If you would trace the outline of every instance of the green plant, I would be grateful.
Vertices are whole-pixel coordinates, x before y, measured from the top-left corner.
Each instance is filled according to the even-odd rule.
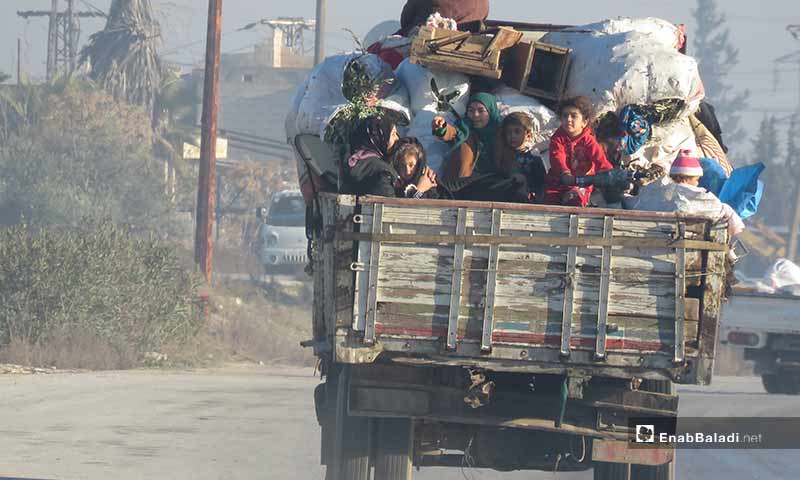
[[[91,77],[116,98],[137,105],[143,106],[152,117],[154,103],[160,87],[162,71],[161,62],[156,52],[156,48],[161,36],[160,26],[154,17],[150,0],[112,0],[105,28],[91,36],[87,45],[81,52],[81,62],[88,61],[91,68]]]
[[[185,341],[193,337],[201,326],[201,318],[193,310],[198,284],[198,280],[184,268],[174,247],[162,243],[152,237],[140,238],[107,222],[90,222],[80,229],[36,228],[23,224],[0,230],[0,347],[18,340],[35,346],[52,341],[54,335],[63,335],[65,331],[79,331],[93,336],[122,351],[129,350],[140,353],[156,351],[165,344]]]
[[[350,153],[350,139],[353,132],[359,125],[359,121],[377,114],[382,110],[377,105],[379,92],[385,87],[393,84],[393,79],[373,78],[368,69],[360,60],[361,56],[354,58],[347,64],[343,79],[342,92],[349,103],[342,108],[331,121],[325,132],[325,142],[335,146],[340,157],[342,159]]]

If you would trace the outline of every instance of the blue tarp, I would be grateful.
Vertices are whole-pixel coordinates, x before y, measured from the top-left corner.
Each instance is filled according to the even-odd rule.
[[[716,160],[707,158],[700,158],[699,160],[704,173],[700,180],[699,186],[719,197],[721,191],[728,178],[727,174],[720,164]]]
[[[720,200],[730,205],[739,215],[743,219],[749,218],[756,213],[763,194],[764,185],[758,178],[765,169],[765,165],[759,161],[759,163],[735,169],[720,191],[719,196]]]

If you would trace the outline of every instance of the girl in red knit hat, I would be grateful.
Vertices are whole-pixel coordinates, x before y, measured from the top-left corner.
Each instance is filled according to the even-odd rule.
[[[734,235],[741,233],[744,229],[744,225],[740,217],[729,205],[722,202],[713,194],[700,187],[699,182],[704,173],[699,159],[693,156],[691,151],[682,150],[671,166],[669,178],[665,177],[643,188],[635,199],[632,208],[637,210],[660,211],[671,211],[709,216],[718,221],[727,221],[729,234]]]

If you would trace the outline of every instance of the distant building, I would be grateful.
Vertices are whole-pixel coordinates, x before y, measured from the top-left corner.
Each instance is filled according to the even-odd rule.
[[[233,162],[248,159],[261,162],[281,158],[292,159],[291,152],[285,145],[284,120],[295,92],[313,66],[313,49],[305,49],[305,37],[313,28],[314,22],[301,19],[277,19],[258,22],[271,28],[271,35],[262,43],[255,46],[249,51],[222,55],[220,71],[220,111],[219,123],[221,135],[229,138],[228,160]],[[203,70],[196,70],[193,75],[203,75]]]

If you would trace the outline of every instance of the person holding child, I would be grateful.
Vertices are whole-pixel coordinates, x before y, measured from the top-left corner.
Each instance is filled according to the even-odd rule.
[[[593,117],[593,108],[588,98],[580,96],[563,101],[559,107],[561,126],[552,137],[550,145],[550,170],[547,176],[547,194],[546,203],[560,205],[584,207],[588,204],[593,190],[591,179],[587,177],[611,170],[613,166],[608,160],[604,150],[596,139],[589,125]]]
[[[496,97],[487,93],[477,93],[470,98],[465,119],[461,119],[454,125],[449,124],[443,116],[436,116],[432,122],[432,129],[434,134],[452,146],[444,167],[443,178],[447,180],[453,180],[498,172],[494,160],[497,133],[501,120]]]

